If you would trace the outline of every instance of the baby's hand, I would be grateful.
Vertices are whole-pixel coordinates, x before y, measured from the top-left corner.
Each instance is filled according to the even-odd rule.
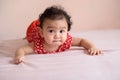
[[[14,63],[17,64],[18,64],[24,61],[24,57],[15,57],[14,59]]]
[[[98,48],[91,48],[89,49],[88,50],[89,54],[92,55],[97,55],[102,53],[102,51],[97,49]]]

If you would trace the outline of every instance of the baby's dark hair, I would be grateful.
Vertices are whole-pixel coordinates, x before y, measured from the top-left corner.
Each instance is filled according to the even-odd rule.
[[[67,14],[67,12],[63,10],[64,9],[60,6],[50,6],[52,7],[48,7],[43,13],[39,15],[40,25],[39,25],[42,29],[43,27],[43,23],[45,19],[57,20],[65,18],[67,22],[68,26],[68,31],[70,31],[72,23],[70,17],[71,19],[71,16]]]

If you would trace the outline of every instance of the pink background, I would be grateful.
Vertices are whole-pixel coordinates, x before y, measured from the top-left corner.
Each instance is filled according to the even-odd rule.
[[[67,12],[71,15],[73,23],[71,32],[82,31],[95,30],[112,29],[120,29],[120,0],[0,0],[0,36],[0,40],[11,39],[21,38],[25,36],[25,33],[28,26],[33,20],[37,19],[39,14],[41,13],[48,7],[55,4],[63,6]]]

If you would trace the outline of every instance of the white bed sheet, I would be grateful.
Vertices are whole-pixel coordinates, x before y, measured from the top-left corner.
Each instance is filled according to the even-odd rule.
[[[73,47],[69,50],[61,53],[55,54],[37,54],[27,55],[24,62],[18,65],[13,64],[12,61],[15,50],[19,47],[28,43],[26,41],[21,39],[13,40],[0,41],[0,80],[120,80],[120,30],[99,30],[97,31],[81,32],[74,33],[70,33],[74,36],[77,36],[86,38],[90,40],[94,43],[95,43],[98,48],[102,49],[104,54],[96,56],[92,56],[85,54],[88,52],[82,48]]]

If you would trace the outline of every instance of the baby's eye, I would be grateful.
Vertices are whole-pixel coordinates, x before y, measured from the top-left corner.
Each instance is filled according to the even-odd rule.
[[[50,33],[53,33],[55,31],[53,30],[49,30]]]
[[[64,30],[60,30],[60,33],[66,32]]]

